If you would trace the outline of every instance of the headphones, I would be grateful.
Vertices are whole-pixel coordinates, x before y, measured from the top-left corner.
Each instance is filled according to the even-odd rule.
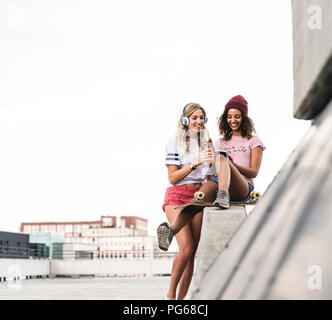
[[[181,122],[183,126],[189,126],[190,121],[189,118],[189,117],[184,116],[184,114],[185,110],[188,105],[192,104],[193,103],[189,103],[185,105],[183,109],[183,113],[181,118]],[[204,117],[204,122],[205,124],[208,120],[208,119],[205,115]]]

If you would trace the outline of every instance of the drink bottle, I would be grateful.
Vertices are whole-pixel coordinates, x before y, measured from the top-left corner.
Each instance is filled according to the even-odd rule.
[[[213,164],[213,149],[212,140],[213,139],[209,138],[207,144],[207,148],[209,156],[211,156],[211,160],[208,161],[208,164],[211,165]]]

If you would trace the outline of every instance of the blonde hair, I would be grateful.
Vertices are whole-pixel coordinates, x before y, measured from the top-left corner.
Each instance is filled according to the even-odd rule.
[[[203,113],[206,118],[206,113],[202,106],[200,104],[196,103],[189,103],[185,108],[183,114],[178,121],[177,129],[176,132],[176,136],[178,140],[184,148],[187,153],[189,150],[189,142],[190,138],[188,134],[188,126],[184,126],[182,123],[182,116],[187,117],[189,118],[194,112],[198,110],[202,110]],[[204,130],[199,134],[198,135],[198,143],[200,147],[201,145],[201,135],[204,133],[209,139],[209,133],[204,124],[203,127]]]

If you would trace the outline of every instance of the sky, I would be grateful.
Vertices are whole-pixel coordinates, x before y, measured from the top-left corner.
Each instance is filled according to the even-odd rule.
[[[190,102],[198,102],[205,108],[209,120],[206,125],[214,141],[218,138],[217,120],[228,100],[237,93],[243,95],[249,103],[249,115],[254,122],[258,135],[266,146],[260,171],[255,181],[256,190],[264,192],[310,126],[310,121],[293,119],[293,71],[291,1],[239,0],[212,0],[208,1],[188,0],[111,0],[2,0],[0,7],[0,231],[18,232],[21,222],[68,221],[98,220],[101,215],[120,215],[139,216],[149,220],[149,235],[155,235],[157,226],[166,219],[161,207],[167,184],[167,169],[164,163],[167,139],[173,135],[184,105]]]

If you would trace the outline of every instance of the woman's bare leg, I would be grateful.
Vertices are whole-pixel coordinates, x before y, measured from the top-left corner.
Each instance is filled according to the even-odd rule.
[[[231,200],[241,200],[245,198],[248,194],[249,190],[248,183],[239,171],[231,161],[223,156],[219,156],[218,162],[219,166],[217,164],[218,176],[218,190],[224,190],[229,195]]]
[[[171,275],[170,286],[167,295],[170,298],[175,298],[176,294],[176,290],[183,273],[194,250],[194,242],[191,229],[191,225],[187,224],[175,235],[178,245],[178,252],[173,261]],[[165,212],[170,225],[175,218],[179,213],[182,209],[174,209],[174,206],[169,205],[165,207]]]
[[[188,291],[191,282],[194,269],[195,256],[197,249],[199,243],[201,230],[203,213],[201,212],[197,214],[189,224],[191,228],[193,240],[194,242],[194,249],[192,254],[182,275],[179,285],[178,298],[179,300],[183,300],[185,297]]]
[[[176,234],[188,223],[193,219],[196,214],[201,213],[203,212],[201,211],[197,212],[184,212],[180,214],[178,214],[171,225],[172,231],[173,229],[174,234]]]
[[[244,199],[248,196],[249,190],[248,182],[246,180],[236,167],[234,165],[230,160],[229,163],[231,171],[231,180],[229,188],[229,192],[231,200],[236,201],[240,201]]]
[[[219,166],[217,166],[218,170],[218,190],[224,190],[229,196],[229,188],[231,181],[231,170],[229,164],[230,161],[226,158],[223,156],[218,156],[217,159]]]
[[[203,184],[199,190],[199,191],[204,193],[205,201],[208,202],[212,202],[216,199],[216,195],[218,190],[218,185],[213,181],[209,180]]]
[[[195,215],[203,211],[193,212],[195,211],[191,212],[184,212],[180,214],[177,214],[177,215],[174,221],[171,225],[172,231],[176,234],[185,225],[193,219]],[[211,202],[215,200],[216,196],[217,189],[217,185],[215,182],[211,181],[206,181],[208,182],[204,183],[198,191],[204,192],[206,202]]]

